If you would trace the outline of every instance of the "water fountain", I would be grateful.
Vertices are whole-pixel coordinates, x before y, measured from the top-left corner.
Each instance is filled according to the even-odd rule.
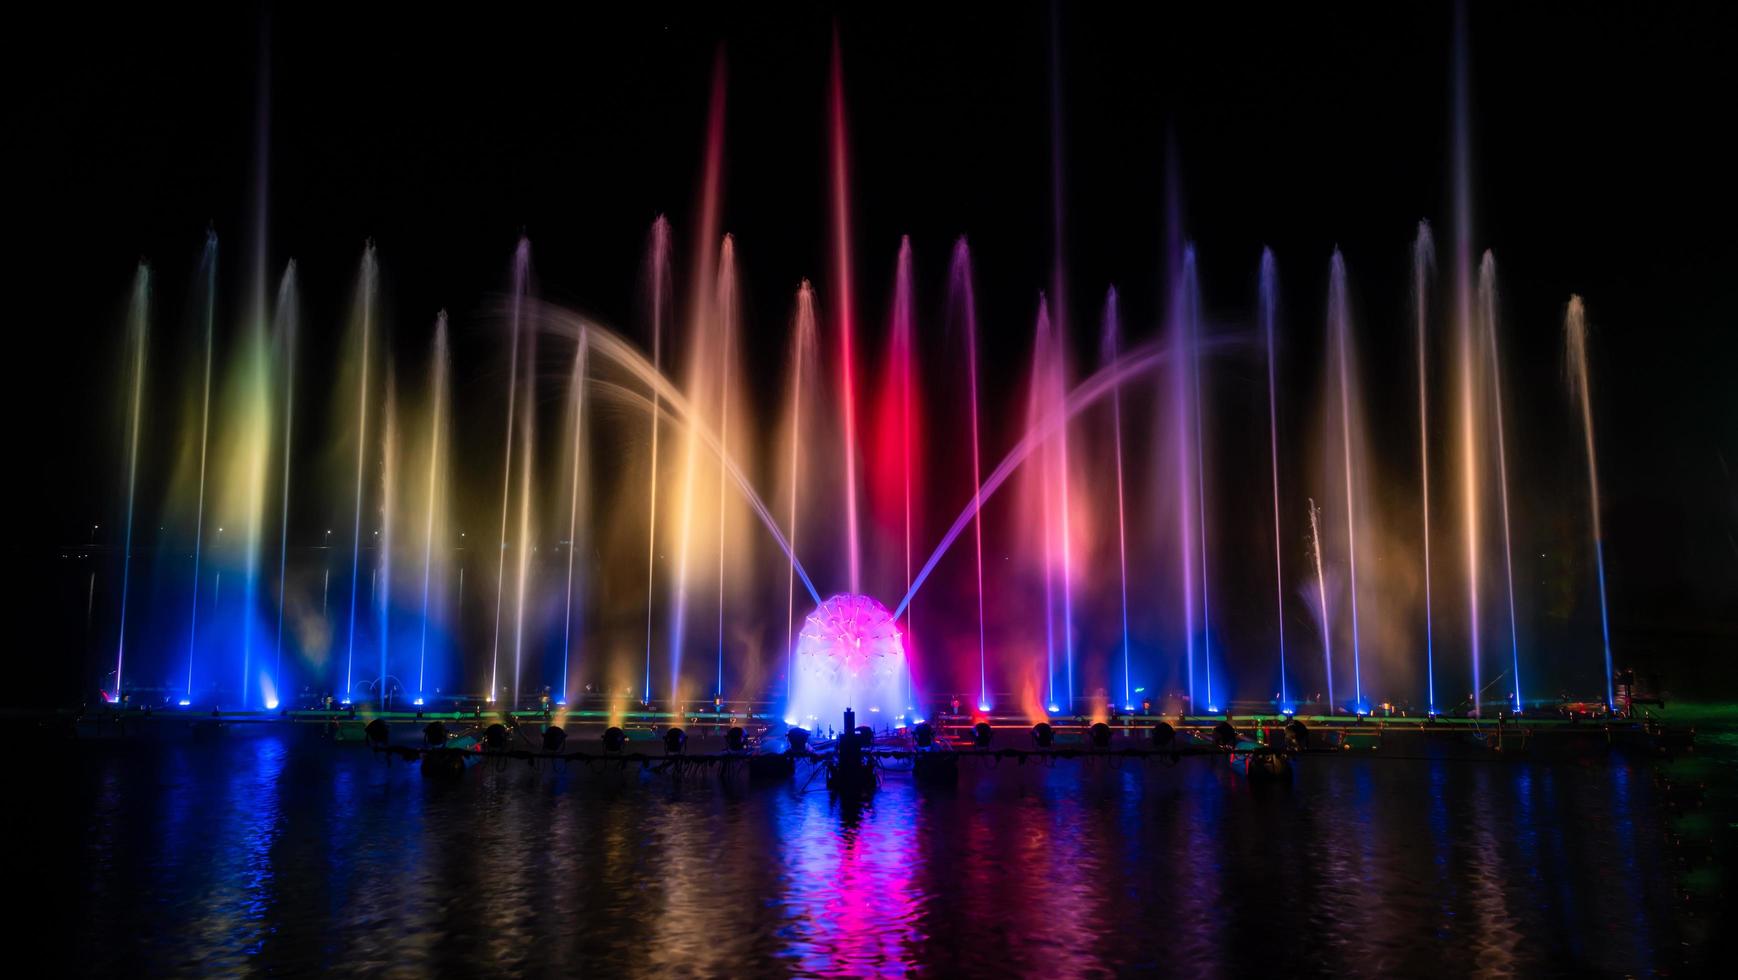
[[[1262,251],[1253,331],[1207,315],[1197,251],[1176,231],[1160,341],[1133,336],[1118,290],[1106,290],[1095,373],[1073,378],[1059,202],[1048,290],[1034,291],[1031,358],[1022,381],[987,385],[971,253],[963,237],[951,243],[940,331],[924,333],[918,242],[898,239],[886,317],[869,316],[855,287],[843,66],[836,46],[827,83],[830,280],[798,286],[778,392],[779,445],[763,453],[749,350],[764,327],[742,306],[736,242],[722,226],[724,71],[714,74],[688,287],[679,297],[670,280],[678,252],[669,222],[653,221],[646,249],[647,351],[604,323],[540,301],[532,288],[529,240],[518,241],[491,342],[506,357],[499,447],[464,445],[474,389],[456,378],[446,315],[436,317],[424,389],[382,323],[378,262],[372,243],[363,250],[330,439],[299,438],[297,376],[307,377],[298,267],[288,264],[268,319],[263,286],[234,326],[221,323],[216,235],[206,239],[198,300],[204,371],[185,399],[199,408],[183,430],[191,560],[184,647],[141,631],[125,606],[138,591],[125,561],[114,686],[178,671],[177,700],[273,706],[293,689],[355,702],[400,687],[418,699],[522,707],[539,692],[571,710],[682,712],[686,695],[706,691],[720,714],[761,709],[794,721],[849,706],[890,725],[960,694],[966,714],[1086,715],[1171,697],[1186,713],[1295,709],[1314,682],[1313,635],[1288,629],[1286,589],[1307,588],[1318,624],[1328,712],[1348,679],[1353,713],[1405,696],[1422,669],[1426,714],[1439,710],[1437,683],[1460,672],[1434,656],[1445,632],[1466,643],[1473,692],[1484,685],[1485,589],[1505,582],[1511,708],[1522,711],[1521,671],[1536,687],[1542,666],[1521,649],[1526,619],[1515,545],[1494,259],[1472,264],[1466,188],[1456,188],[1450,411],[1432,411],[1433,240],[1424,223],[1411,246],[1419,434],[1417,539],[1395,540],[1381,470],[1367,461],[1366,404],[1346,259],[1330,256],[1319,445],[1287,447],[1282,316],[1275,254]],[[1227,489],[1256,478],[1272,502],[1273,621],[1247,627],[1230,607],[1250,558]],[[1433,556],[1438,480],[1458,486],[1466,603],[1445,626]],[[1231,394],[1251,354],[1263,360],[1268,451],[1259,474],[1221,448],[1237,440]],[[130,338],[127,499],[145,472],[146,274],[142,269]],[[467,500],[447,471],[476,451],[500,452],[499,498]],[[296,517],[305,493],[344,514],[350,526],[300,551]],[[464,525],[493,529],[494,582],[465,591]],[[875,670],[896,673],[894,688],[836,690],[859,642],[876,646]],[[626,635],[617,569],[644,566],[644,635]],[[1308,575],[1288,568],[1284,513],[1309,500]],[[1595,473],[1580,304],[1569,319],[1591,473]],[[1422,560],[1422,599],[1415,611],[1382,572]],[[473,647],[457,628],[469,605],[492,616]],[[293,625],[301,607],[319,631],[345,630],[338,644],[305,638]],[[330,609],[333,566],[349,579],[348,614]],[[257,602],[259,568],[275,557],[277,596]],[[262,543],[269,493],[276,493],[277,554]],[[1418,653],[1392,648],[1394,622],[1424,641]],[[538,358],[551,337],[564,362],[556,372]],[[1278,665],[1277,694],[1248,695]],[[1015,475],[1022,492],[1009,504],[996,491]],[[601,463],[628,447],[632,472]],[[916,616],[915,597],[937,576],[926,610]],[[275,628],[269,660],[255,628]],[[969,524],[972,546],[946,559]],[[1007,447],[986,473],[987,443]],[[761,483],[780,488],[772,507],[759,497]],[[341,480],[321,460],[343,453]],[[1351,654],[1336,678],[1334,646]],[[1317,474],[1297,458],[1332,460]],[[377,676],[356,676],[358,653]]]

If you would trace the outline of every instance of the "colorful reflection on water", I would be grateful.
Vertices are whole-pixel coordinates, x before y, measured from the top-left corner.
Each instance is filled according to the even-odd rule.
[[[42,908],[43,928],[74,939],[80,972],[509,974],[870,976],[919,972],[962,975],[1240,974],[1273,968],[1308,974],[1611,973],[1694,969],[1705,962],[1708,926],[1726,906],[1717,895],[1685,896],[1706,868],[1686,870],[1681,829],[1657,762],[1527,763],[1338,757],[1307,759],[1291,786],[1250,785],[1211,760],[965,767],[958,784],[931,788],[894,774],[868,805],[844,806],[813,781],[767,786],[708,778],[676,782],[635,771],[480,766],[457,784],[424,780],[413,768],[293,733],[262,731],[209,741],[73,746],[34,760],[27,775],[50,787],[47,837],[29,850],[72,887],[66,901]],[[1710,785],[1729,785],[1737,757],[1716,740],[1698,764]]]

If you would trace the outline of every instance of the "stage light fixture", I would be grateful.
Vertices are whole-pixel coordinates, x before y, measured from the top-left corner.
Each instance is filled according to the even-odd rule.
[[[624,731],[620,727],[611,726],[603,733],[602,740],[603,748],[606,753],[620,753],[624,747],[626,739]]]
[[[564,747],[567,735],[563,727],[551,725],[543,730],[542,737],[542,747],[544,752],[552,754],[560,752]]]
[[[678,755],[684,752],[687,739],[686,733],[680,727],[672,727],[664,733],[663,739],[666,755]]]
[[[1092,725],[1088,732],[1093,747],[1100,749],[1109,749],[1112,734],[1109,726],[1103,721]]]

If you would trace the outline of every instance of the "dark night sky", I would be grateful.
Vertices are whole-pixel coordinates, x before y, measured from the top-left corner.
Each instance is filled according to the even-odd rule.
[[[729,76],[724,217],[744,263],[750,317],[769,324],[755,358],[771,387],[793,286],[807,276],[827,295],[825,83],[834,20],[843,46],[851,135],[857,276],[864,323],[880,324],[898,235],[913,237],[926,309],[939,308],[948,246],[962,232],[974,243],[992,390],[1009,398],[1027,354],[1034,296],[1050,279],[1050,6],[1039,4],[789,6],[652,4],[494,17],[396,5],[290,5],[271,16],[271,260],[298,259],[309,320],[331,345],[364,239],[378,242],[394,314],[419,326],[443,305],[463,320],[503,291],[515,236],[530,234],[544,295],[631,324],[647,224],[664,212],[681,238],[691,225],[713,54],[722,44]],[[1738,253],[1733,238],[1732,102],[1738,87],[1738,18],[1729,4],[1486,4],[1471,5],[1475,238],[1501,262],[1506,351],[1519,453],[1537,462],[1526,495],[1580,502],[1578,440],[1561,386],[1561,308],[1571,291],[1586,296],[1592,318],[1615,613],[1621,639],[1653,651],[1680,682],[1733,682],[1738,636]],[[1132,333],[1152,336],[1162,308],[1167,179],[1179,181],[1184,232],[1199,245],[1209,317],[1228,332],[1249,328],[1260,246],[1278,253],[1295,345],[1317,344],[1329,251],[1346,252],[1373,398],[1396,407],[1377,433],[1397,453],[1409,453],[1407,280],[1415,222],[1428,217],[1449,256],[1452,6],[1445,4],[1131,6],[1077,3],[1060,11],[1068,270],[1079,353],[1089,356],[1103,287],[1117,283]],[[13,272],[8,397],[24,531],[7,535],[10,572],[34,588],[33,567],[112,504],[120,312],[137,257],[153,259],[173,325],[208,222],[234,244],[249,241],[260,20],[245,4],[198,14],[134,5],[115,12],[34,15],[10,32]],[[1311,354],[1287,369],[1294,388],[1307,391],[1318,362]]]

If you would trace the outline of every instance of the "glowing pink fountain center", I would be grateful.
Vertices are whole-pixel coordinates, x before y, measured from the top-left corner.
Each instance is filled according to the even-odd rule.
[[[825,600],[809,613],[796,644],[796,681],[792,704],[797,718],[833,724],[844,707],[855,707],[869,724],[887,722],[904,709],[904,685],[907,666],[903,634],[890,609],[871,597],[855,594],[838,594]],[[890,717],[877,719],[867,716],[884,712]]]

